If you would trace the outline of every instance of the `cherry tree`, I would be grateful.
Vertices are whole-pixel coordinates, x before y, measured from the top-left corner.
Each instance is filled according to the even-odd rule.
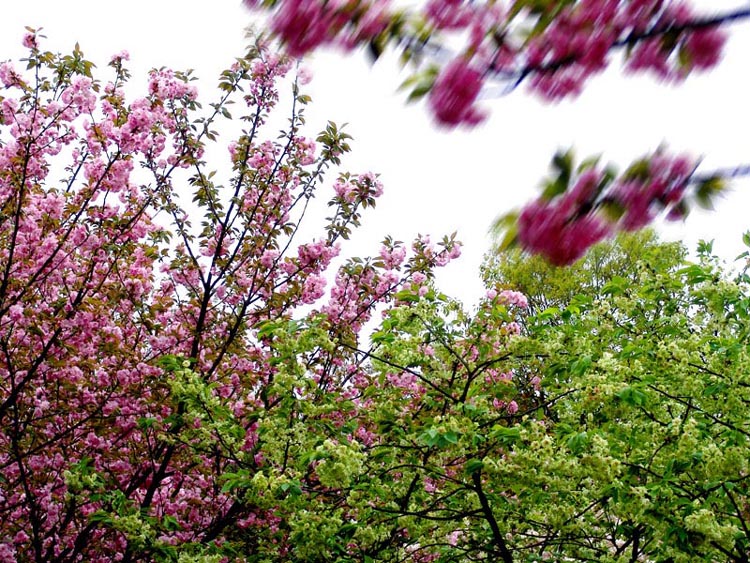
[[[288,75],[294,63],[257,46],[220,75],[218,100],[202,107],[190,75],[166,69],[150,71],[146,93],[130,98],[126,52],[111,58],[109,79],[98,78],[79,48],[64,56],[43,50],[33,29],[25,37],[25,69],[6,61],[0,67],[0,562],[31,561],[282,560],[292,547],[291,511],[279,504],[273,478],[288,491],[291,435],[296,423],[322,427],[339,439],[342,433],[330,417],[346,399],[347,380],[359,371],[359,332],[377,307],[392,302],[403,288],[418,292],[435,268],[460,254],[460,244],[448,236],[440,246],[420,238],[411,248],[387,239],[376,258],[346,262],[334,276],[330,265],[366,208],[372,207],[383,189],[376,175],[338,172],[342,156],[350,150],[348,135],[331,123],[315,139],[303,135],[304,107],[310,100]],[[300,227],[324,180],[330,186],[330,215],[314,237],[302,237]],[[231,118],[238,113],[243,129],[231,142],[221,142],[221,123]],[[281,136],[266,131],[280,110],[289,118]],[[223,149],[223,169],[203,160],[206,150]],[[282,85],[291,88],[290,109],[278,108]],[[306,411],[307,400],[321,396],[331,402]],[[304,326],[309,336],[290,342],[281,336],[295,334]],[[236,479],[244,491],[254,482],[256,493],[237,494]],[[311,440],[300,444],[314,451],[320,444]]]
[[[476,126],[486,118],[489,109],[478,101],[487,84],[499,85],[506,94],[524,83],[534,93],[551,102],[578,95],[592,77],[601,72],[621,53],[627,73],[647,72],[666,82],[681,82],[693,72],[709,70],[720,62],[729,23],[750,18],[750,8],[744,7],[722,13],[698,13],[688,2],[673,0],[518,0],[511,2],[488,1],[428,0],[409,10],[393,2],[306,0],[298,3],[282,0],[245,0],[250,9],[269,11],[268,26],[290,54],[300,57],[318,48],[331,47],[348,50],[364,45],[376,60],[388,47],[398,51],[402,60],[415,70],[402,86],[409,90],[409,101],[427,97],[427,105],[438,124],[444,127]],[[724,187],[727,179],[750,174],[748,167],[716,171],[700,171],[698,159],[685,155],[670,155],[665,148],[645,156],[619,177],[587,159],[579,171],[566,164],[563,179],[520,212],[500,217],[493,228],[502,235],[501,247],[518,244],[530,252],[544,255],[555,264],[568,264],[581,257],[589,246],[619,231],[635,230],[663,215],[672,220],[684,218],[696,200],[705,206]],[[564,157],[555,157],[554,165],[558,172]]]

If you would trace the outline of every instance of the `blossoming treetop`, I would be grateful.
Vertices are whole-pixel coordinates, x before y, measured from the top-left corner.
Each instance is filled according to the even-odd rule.
[[[417,71],[408,84],[412,86],[412,99],[427,94],[436,120],[446,126],[480,123],[486,112],[474,105],[482,85],[489,81],[505,81],[511,88],[527,80],[531,89],[551,101],[580,93],[589,77],[604,70],[611,60],[612,51],[625,50],[625,66],[631,71],[649,71],[666,80],[680,81],[696,70],[710,69],[719,62],[726,37],[721,25],[750,15],[750,8],[719,15],[697,15],[688,3],[666,0],[532,0],[470,2],[459,0],[428,0],[417,10],[398,9],[392,2],[307,0],[296,2],[281,0],[245,0],[245,5],[255,9],[274,9],[268,25],[291,55],[301,56],[320,47],[336,47],[348,50],[365,44],[376,58],[387,47],[395,47],[407,61],[414,63]]]
[[[302,134],[303,110],[309,99],[293,84],[291,119],[282,136],[265,137],[265,125],[278,104],[278,89],[293,64],[287,59],[256,48],[220,75],[219,98],[203,111],[188,75],[165,69],[150,72],[146,93],[128,100],[127,53],[112,57],[109,81],[99,81],[80,49],[64,56],[45,51],[32,31],[23,40],[29,51],[24,72],[11,62],[0,62],[0,519],[0,562],[170,561],[220,552],[221,545],[259,544],[280,558],[290,549],[288,524],[265,488],[282,486],[287,466],[269,454],[284,451],[285,423],[298,417],[298,402],[320,393],[335,402],[303,416],[302,425],[339,410],[333,403],[348,400],[340,385],[360,372],[359,360],[346,350],[359,347],[359,332],[376,307],[394,301],[399,290],[419,292],[434,267],[460,254],[460,245],[448,237],[441,247],[421,238],[409,253],[404,244],[386,240],[376,259],[349,262],[340,269],[328,294],[324,274],[365,208],[372,207],[383,188],[375,175],[341,173],[332,181],[331,214],[314,238],[302,238],[299,228],[311,199],[349,150],[348,135],[331,123],[315,140]],[[230,107],[243,120],[243,132],[223,145],[224,163],[203,160],[205,147],[220,143],[219,122],[231,118]],[[303,325],[317,336],[299,341],[285,353],[289,363],[308,356],[296,369],[271,350]],[[258,498],[236,493],[230,474],[277,480],[258,489]]]

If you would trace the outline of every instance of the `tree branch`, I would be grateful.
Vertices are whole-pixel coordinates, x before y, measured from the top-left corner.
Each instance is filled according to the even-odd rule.
[[[489,525],[492,532],[494,542],[504,563],[513,563],[513,558],[512,554],[508,548],[492,511],[489,501],[482,488],[481,477],[481,471],[477,471],[472,474],[472,478],[474,485],[474,490],[477,494],[484,515]]]

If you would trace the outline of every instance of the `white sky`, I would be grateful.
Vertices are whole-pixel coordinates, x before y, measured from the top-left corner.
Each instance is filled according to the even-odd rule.
[[[396,89],[402,80],[391,58],[371,67],[362,55],[317,54],[311,62],[315,79],[307,88],[314,101],[306,112],[311,136],[329,120],[349,124],[347,130],[355,137],[353,154],[346,159],[344,167],[354,172],[379,171],[386,190],[375,211],[365,216],[364,226],[343,251],[350,256],[377,253],[378,243],[387,234],[408,242],[418,233],[440,236],[458,229],[465,255],[438,277],[440,287],[449,294],[472,302],[481,292],[477,268],[490,243],[486,231],[494,218],[533,197],[555,149],[573,145],[580,156],[602,153],[605,160],[623,165],[665,142],[674,150],[705,156],[703,170],[750,162],[750,77],[747,72],[750,53],[750,24],[732,25],[724,63],[712,73],[691,77],[680,87],[663,86],[648,77],[624,77],[616,67],[592,81],[579,99],[548,106],[521,87],[511,95],[486,101],[493,115],[480,129],[448,132],[435,128],[423,106],[405,106]],[[24,26],[43,27],[48,49],[69,52],[77,40],[87,57],[103,68],[111,55],[124,49],[131,53],[130,67],[136,79],[152,67],[193,68],[203,80],[198,86],[203,95],[212,95],[218,73],[244,51],[244,28],[251,19],[238,0],[131,0],[125,4],[87,0],[4,0],[0,12],[0,61],[24,55],[20,43]],[[715,249],[728,258],[741,251],[740,235],[750,228],[750,180],[736,181],[736,190],[711,213],[694,213],[686,222],[665,230],[667,235],[693,246],[699,238],[716,239]],[[719,11],[743,5],[741,0],[699,0],[692,3],[702,9]]]

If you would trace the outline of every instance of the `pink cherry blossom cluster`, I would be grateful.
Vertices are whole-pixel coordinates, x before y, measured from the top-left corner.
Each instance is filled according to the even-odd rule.
[[[439,123],[449,126],[456,126],[461,124],[474,125],[482,122],[486,117],[486,113],[476,106],[476,101],[483,84],[482,74],[463,59],[456,59],[446,66],[438,76],[428,98],[429,106]]]
[[[517,291],[504,289],[498,293],[494,290],[488,291],[488,298],[493,299],[491,300],[497,299],[497,301],[503,304],[512,305],[521,309],[528,309],[528,301],[526,297],[523,293]]]
[[[338,271],[329,301],[321,310],[328,318],[332,325],[345,332],[352,330],[356,332],[369,320],[377,307],[384,304],[401,303],[396,293],[397,288],[407,289],[410,295],[424,296],[428,291],[428,277],[434,268],[445,266],[452,260],[460,256],[461,243],[450,237],[446,237],[438,248],[432,244],[428,237],[419,237],[412,245],[412,255],[407,258],[407,251],[402,243],[386,239],[379,252],[379,257],[368,262],[354,261],[347,264]]]
[[[150,94],[164,100],[172,100],[185,97],[189,100],[194,100],[197,95],[197,89],[188,83],[183,79],[176,77],[174,71],[167,69],[161,70],[152,70],[149,74],[148,90]]]
[[[352,2],[340,0],[322,2],[318,0],[302,0],[293,2],[280,2],[270,22],[270,29],[284,41],[288,53],[294,56],[300,56],[321,46],[327,45],[341,46],[348,49],[370,40],[383,31],[388,24],[390,16],[388,0],[375,2],[364,0]],[[253,9],[264,3],[258,0],[243,0],[246,6]]]
[[[582,257],[589,248],[611,234],[612,230],[606,221],[597,216],[588,214],[578,217],[566,200],[557,204],[549,203],[538,199],[524,208],[518,220],[518,237],[520,245],[525,249],[535,254],[542,254],[554,265],[567,265]]]
[[[577,0],[573,2],[506,6],[501,3],[458,0],[431,0],[414,12],[390,6],[390,2],[307,0],[302,2],[246,0],[245,4],[252,9],[273,10],[269,26],[293,56],[301,56],[322,46],[339,46],[347,49],[367,43],[376,56],[389,42],[420,67],[425,59],[445,61],[436,76],[432,67],[423,72],[418,70],[412,83],[417,97],[429,92],[429,107],[438,122],[449,127],[478,124],[488,115],[474,105],[486,80],[498,79],[509,82],[511,87],[528,78],[532,89],[551,101],[579,94],[589,77],[606,69],[613,49],[627,47],[626,63],[628,70],[652,70],[663,79],[678,80],[685,78],[691,71],[711,68],[719,62],[726,38],[720,24],[750,14],[747,10],[711,18],[699,17],[683,0]],[[463,45],[456,52],[444,45]]]
[[[590,166],[570,180],[571,188],[556,189],[553,195],[545,195],[527,205],[521,212],[517,221],[517,239],[521,247],[533,253],[544,255],[552,264],[565,265],[575,262],[593,245],[620,230],[630,231],[640,229],[655,220],[657,216],[666,211],[668,219],[681,219],[687,211],[688,186],[696,167],[695,160],[683,155],[673,156],[659,152],[638,161],[619,177],[614,178],[611,174],[597,166]],[[697,189],[710,189],[710,185],[705,184]]]
[[[347,204],[358,204],[381,196],[383,191],[382,183],[373,174],[365,174],[358,177],[353,177],[347,176],[337,179],[333,186],[336,196],[343,202]]]
[[[710,69],[720,61],[722,49],[726,41],[726,34],[719,28],[710,26],[697,28],[687,33],[678,33],[674,36],[655,37],[638,42],[634,47],[627,61],[627,68],[632,71],[647,70],[666,80],[677,80],[684,79],[692,69]],[[695,20],[696,16],[689,5],[682,3],[673,3],[667,5],[654,23],[654,27],[658,29],[689,27],[691,22]],[[634,32],[641,31],[635,27]]]

